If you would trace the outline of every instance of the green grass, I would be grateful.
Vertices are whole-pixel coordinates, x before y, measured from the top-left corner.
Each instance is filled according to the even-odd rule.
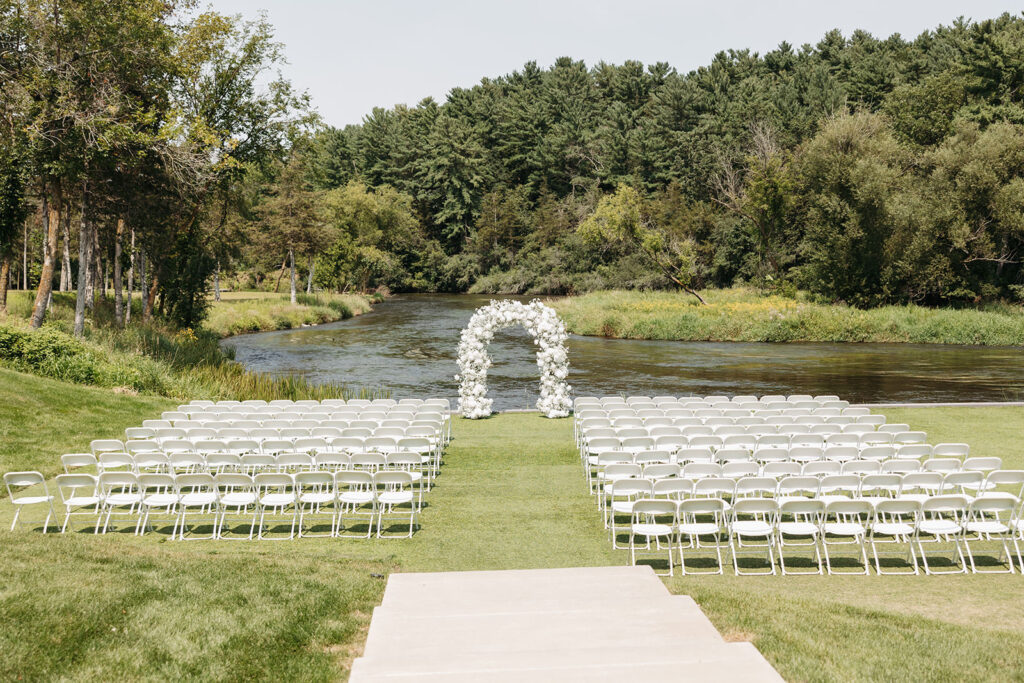
[[[376,298],[355,294],[300,294],[295,305],[290,303],[288,294],[278,294],[263,292],[233,292],[222,294],[222,301],[213,303],[204,326],[220,337],[225,337],[243,333],[294,328],[345,319],[368,312]]]
[[[552,304],[563,318],[570,332],[583,335],[638,339],[697,341],[792,342],[894,342],[991,345],[1024,345],[1024,310],[1021,306],[1002,305],[979,309],[936,309],[917,306],[890,306],[864,310],[843,305],[814,303],[802,295],[792,298],[763,294],[751,289],[734,288],[702,292],[709,305],[703,306],[690,294],[671,292],[607,291],[553,300]]]
[[[34,531],[0,532],[0,662],[0,678],[67,678],[335,679],[345,677],[350,660],[359,655],[372,609],[381,599],[385,582],[372,576],[391,572],[589,566],[626,563],[625,552],[611,550],[580,470],[568,420],[547,420],[535,414],[508,414],[481,421],[456,420],[454,439],[414,539],[398,541],[314,539],[282,543],[169,542],[159,533],[136,538],[129,533],[46,535]],[[1024,584],[1019,576],[877,577],[726,577],[677,577],[666,582],[671,591],[692,595],[727,638],[751,639],[788,680],[1013,680],[1024,673]],[[0,375],[3,404],[23,395],[23,402],[0,416],[7,425],[20,410],[44,413],[60,388],[67,405],[94,403],[87,413],[64,412],[66,428],[84,436],[55,439],[23,432],[50,429],[58,422],[21,416],[8,433],[21,441],[4,452],[4,467],[30,465],[54,472],[60,451],[81,448],[94,428],[107,434],[162,408],[155,399],[117,396],[5,372]],[[968,441],[975,455],[1000,455],[1006,468],[1024,467],[1024,408],[887,408],[888,419],[927,429],[935,441]],[[10,523],[11,506],[0,500],[0,530]]]
[[[112,303],[101,301],[92,313],[82,338],[72,337],[74,294],[55,293],[51,311],[43,328],[37,331],[29,330],[27,319],[30,307],[25,292],[12,301],[10,316],[0,322],[0,366],[68,382],[183,400],[194,398],[251,399],[271,399],[276,398],[311,399],[384,396],[388,394],[371,387],[355,387],[329,382],[313,384],[298,375],[278,377],[248,371],[223,352],[219,345],[220,336],[209,330],[175,330],[158,320],[142,323],[137,317],[123,329],[113,325]],[[368,298],[352,297],[348,299],[323,298],[323,310],[331,311],[329,318],[342,315],[338,311],[364,310],[369,307]],[[236,298],[233,303],[223,303],[222,320],[244,318],[244,300]],[[264,296],[257,297],[258,303],[276,306],[281,304]],[[320,308],[299,305],[297,316]]]

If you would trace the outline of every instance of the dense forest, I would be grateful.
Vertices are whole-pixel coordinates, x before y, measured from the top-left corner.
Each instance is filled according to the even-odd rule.
[[[785,43],[763,56],[742,50],[717,53],[709,65],[684,75],[667,64],[586,65],[565,57],[546,70],[530,62],[520,71],[451,92],[443,105],[428,98],[413,108],[374,109],[360,126],[320,131],[307,161],[317,189],[328,191],[328,206],[380,203],[409,214],[401,229],[343,222],[346,249],[322,256],[321,284],[462,291],[570,293],[593,289],[727,286],[739,282],[810,289],[826,297],[862,305],[909,301],[936,304],[1022,296],[1020,259],[1024,222],[1024,19],[1006,16],[976,23],[960,20],[909,40],[830,32],[816,44],[795,48]]]
[[[185,327],[202,320],[208,294],[224,285],[280,288],[285,275],[293,297],[298,289],[571,293],[610,288],[680,288],[691,292],[743,283],[783,292],[804,288],[827,300],[866,306],[888,303],[963,304],[1024,298],[1024,18],[1008,15],[980,22],[959,20],[911,39],[830,32],[815,45],[782,45],[763,55],[744,50],[721,52],[706,66],[684,75],[665,63],[586,64],[566,57],[545,68],[529,62],[519,71],[450,92],[446,101],[372,110],[360,125],[337,129],[322,125],[306,96],[272,74],[285,52],[266,23],[195,11],[190,1],[0,0],[0,307],[7,283],[37,288],[35,323],[42,323],[51,289],[78,289],[80,315],[111,288],[122,320],[122,290],[143,289],[143,315],[158,311]]]

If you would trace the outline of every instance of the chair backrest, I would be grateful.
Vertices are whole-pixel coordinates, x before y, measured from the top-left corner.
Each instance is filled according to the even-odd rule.
[[[98,460],[92,453],[69,453],[61,456],[61,463],[66,473],[71,473],[71,470],[84,467],[96,467]]]
[[[138,491],[139,482],[136,474],[129,472],[103,472],[98,476],[97,483],[101,495],[107,495],[115,489],[126,489],[129,493]]]
[[[968,505],[968,500],[965,496],[959,495],[940,495],[931,497],[924,501],[922,505],[922,512],[925,514],[950,514],[956,516],[961,515],[967,511]]]
[[[653,481],[652,495],[655,497],[665,497],[678,500],[692,493],[694,484],[692,480],[676,477],[671,478],[657,479]]]
[[[694,497],[716,497],[731,496],[735,489],[735,480],[723,477],[706,477],[695,481],[693,491]]]
[[[779,511],[781,515],[805,518],[813,518],[819,521],[825,512],[825,505],[824,501],[811,499],[789,499],[791,500],[782,501],[779,506]]]
[[[375,487],[383,486],[389,488],[407,488],[412,486],[412,477],[410,473],[405,471],[385,470],[379,470],[373,474],[373,483]]]
[[[965,458],[962,464],[962,469],[987,472],[998,470],[1002,467],[1002,458],[992,456],[990,457],[971,457]]]
[[[322,490],[325,487],[334,488],[335,482],[335,478],[332,473],[320,471],[309,471],[307,472],[300,472],[296,474],[294,479],[296,486],[302,489],[308,489],[317,488]]]
[[[387,463],[385,455],[378,453],[358,452],[352,454],[350,458],[350,463],[353,468],[360,468],[366,470],[376,470],[385,467]]]
[[[634,519],[644,516],[671,516],[675,518],[678,509],[676,501],[661,499],[642,499],[634,502],[632,510]]]
[[[251,491],[255,485],[252,476],[244,473],[219,473],[214,476],[214,480],[215,484],[221,492],[244,492]]]
[[[920,514],[921,508],[921,502],[911,499],[886,499],[878,501],[875,505],[875,514],[877,519],[884,520],[898,517],[906,521],[907,518],[915,519]]]
[[[841,470],[842,463],[836,461],[826,460],[824,461],[817,461],[805,463],[802,468],[801,473],[807,475],[818,477],[822,477],[830,475],[839,474]]]
[[[39,471],[17,471],[4,474],[5,485],[10,499],[14,502],[23,497],[19,495],[27,489],[35,486],[42,485],[44,490],[44,494],[47,495],[45,478]]]
[[[829,502],[826,506],[825,513],[826,517],[840,517],[847,518],[855,516],[860,517],[862,521],[866,521],[874,514],[874,508],[871,502],[866,500],[837,500]]]
[[[282,492],[294,492],[294,479],[291,474],[281,473],[259,473],[253,476],[253,482],[258,492],[263,493],[275,490]]]
[[[763,476],[770,477],[777,479],[783,477],[800,475],[802,470],[802,465],[797,462],[771,462],[764,465],[761,472]]]
[[[945,472],[945,473],[957,471],[961,469],[961,460],[951,457],[933,457],[924,461],[923,465],[923,469],[927,471],[938,472]]]
[[[814,497],[817,493],[819,488],[820,482],[816,476],[802,475],[785,477],[779,481],[776,491],[778,496],[783,496],[801,494],[805,494],[809,497]]]
[[[965,443],[939,443],[932,446],[932,456],[937,457],[948,457],[964,459],[969,455],[969,445]]]
[[[98,456],[103,453],[108,452],[123,452],[125,448],[123,441],[112,439],[97,439],[90,442],[90,448],[93,454]]]
[[[733,515],[734,519],[743,516],[762,516],[772,518],[777,516],[779,508],[777,501],[767,498],[743,498],[733,502],[732,507]]]
[[[723,464],[722,469],[721,476],[726,478],[735,479],[746,477],[752,477],[760,474],[760,467],[758,463],[751,461],[742,462],[735,461]]]
[[[882,473],[891,473],[904,474],[906,473],[920,471],[922,465],[920,461],[916,459],[904,458],[894,458],[882,462],[881,468]]]

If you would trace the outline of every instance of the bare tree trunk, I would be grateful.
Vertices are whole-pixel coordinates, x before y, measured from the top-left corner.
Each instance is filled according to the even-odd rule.
[[[159,283],[158,275],[154,272],[152,282],[146,295],[146,301],[143,314],[145,322],[151,320],[155,301]]]
[[[287,253],[284,259],[283,259],[275,287],[275,293],[279,292],[280,284],[284,274],[286,267],[288,259]]]
[[[91,277],[90,271],[92,238],[89,223],[87,219],[87,189],[83,186],[80,208],[79,255],[79,265],[74,324],[74,334],[81,337],[84,331],[85,310],[88,302]]]
[[[65,204],[61,223],[62,237],[62,255],[60,285],[59,291],[64,292],[70,291],[71,287],[70,237],[70,225],[71,215],[70,206]]]
[[[132,227],[130,235],[130,244],[129,267],[127,278],[127,287],[128,291],[127,302],[127,306],[125,312],[125,322],[126,326],[130,322],[131,317],[134,289],[134,277],[136,260],[135,233]]]
[[[220,263],[218,258],[214,275],[214,285],[215,301],[219,302],[221,301],[220,278]]]
[[[27,247],[28,235],[28,225],[27,220],[23,225],[23,248],[22,271],[22,289],[26,291],[28,290],[28,251]]]
[[[58,234],[60,227],[62,196],[60,183],[55,181],[49,191],[44,191],[43,200],[43,224],[46,241],[42,270],[31,319],[31,328],[38,328],[42,325],[52,290],[52,283],[58,244]]]
[[[306,292],[308,294],[312,294],[312,290],[314,273],[315,262],[311,254],[308,260],[309,264],[307,281]]]
[[[294,249],[289,248],[288,255],[290,266],[290,301],[292,305],[296,304],[297,297],[296,296],[296,274],[294,253]]]
[[[142,307],[143,322],[149,320],[151,312],[150,306],[147,273],[146,255],[144,250],[140,250],[139,258],[140,266],[140,296]]]
[[[122,280],[122,266],[121,262],[122,252],[122,239],[125,226],[124,218],[118,217],[116,225],[114,249],[113,276],[114,303],[115,309],[115,321],[117,326],[123,328],[124,324],[124,314]]]
[[[0,314],[7,314],[7,302],[8,284],[11,267],[11,260],[10,256],[5,254],[0,262]]]

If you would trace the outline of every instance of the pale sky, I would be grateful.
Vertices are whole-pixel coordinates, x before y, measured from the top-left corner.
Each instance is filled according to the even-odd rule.
[[[285,43],[290,64],[283,71],[297,87],[308,91],[326,123],[336,126],[357,123],[375,106],[414,105],[428,95],[442,102],[451,87],[470,87],[484,78],[508,74],[532,59],[545,67],[562,55],[584,60],[589,66],[601,60],[617,64],[631,58],[647,63],[666,61],[683,73],[708,63],[718,50],[747,48],[764,54],[785,40],[797,47],[805,43],[816,43],[828,29],[839,28],[846,36],[859,27],[881,38],[897,33],[908,39],[962,15],[977,20],[996,17],[1003,12],[1020,13],[1022,4],[992,0],[791,0],[705,0],[701,2],[658,0],[362,0],[208,0],[216,11],[253,17],[265,9],[279,41]]]

